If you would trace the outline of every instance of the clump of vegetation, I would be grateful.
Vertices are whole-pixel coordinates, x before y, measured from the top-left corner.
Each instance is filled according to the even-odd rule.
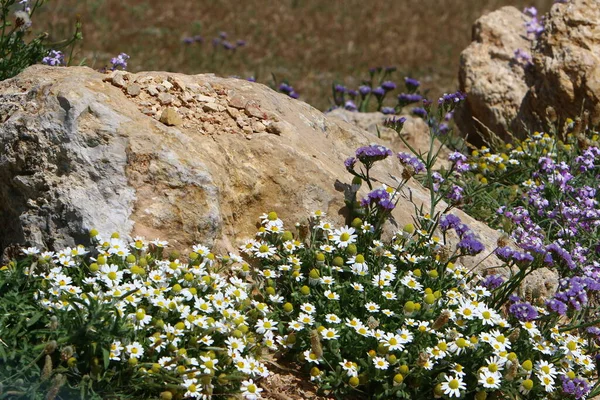
[[[82,39],[80,22],[77,22],[75,31],[71,38],[60,43],[49,43],[47,33],[41,33],[34,36],[32,33],[33,25],[32,19],[40,7],[44,4],[45,0],[1,0],[0,5],[0,80],[7,79],[16,75],[29,66],[41,62],[50,65],[66,65],[69,60],[65,61],[64,56],[61,51],[51,50],[51,48],[73,48],[75,42]]]

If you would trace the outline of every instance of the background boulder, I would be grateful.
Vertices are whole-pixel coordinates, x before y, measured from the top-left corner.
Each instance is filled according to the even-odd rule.
[[[526,23],[531,21],[531,17],[512,7],[506,7],[479,18],[473,28],[473,43],[461,53],[459,77],[460,89],[467,94],[467,102],[457,115],[457,122],[462,132],[473,138],[479,135],[485,137],[489,129],[503,140],[509,140],[512,134],[522,138],[529,131],[550,129],[553,124],[562,125],[567,118],[577,118],[586,109],[590,114],[590,124],[600,123],[600,3],[595,0],[571,0],[554,4],[546,18],[541,22],[545,30],[536,38],[535,34],[527,33]]]

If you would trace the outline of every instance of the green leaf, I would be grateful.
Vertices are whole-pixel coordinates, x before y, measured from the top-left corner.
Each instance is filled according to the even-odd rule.
[[[42,312],[39,312],[35,314],[27,321],[27,327],[31,327],[33,325],[44,315]]]
[[[110,362],[110,355],[109,351],[105,348],[102,348],[103,357],[104,367],[105,370],[109,368],[108,367]]]

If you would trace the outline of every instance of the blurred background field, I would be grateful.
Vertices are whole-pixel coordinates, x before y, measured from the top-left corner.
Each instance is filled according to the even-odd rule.
[[[163,70],[193,74],[211,72],[224,76],[255,77],[260,83],[273,83],[272,73],[279,81],[285,81],[292,85],[303,100],[321,109],[330,107],[331,86],[333,82],[356,87],[368,74],[368,68],[378,66],[397,66],[396,78],[411,76],[421,80],[425,89],[430,89],[433,95],[457,89],[457,75],[460,52],[470,43],[472,23],[481,15],[507,5],[519,7],[533,6],[546,13],[553,0],[285,0],[277,1],[255,0],[176,0],[168,1],[146,0],[56,0],[47,3],[37,17],[35,30],[46,30],[55,41],[69,36],[78,15],[83,24],[84,41],[77,49],[75,61],[85,59],[85,64],[98,69],[108,64],[111,57],[123,52],[131,56],[128,71]],[[218,38],[218,44],[213,45],[213,38]]]

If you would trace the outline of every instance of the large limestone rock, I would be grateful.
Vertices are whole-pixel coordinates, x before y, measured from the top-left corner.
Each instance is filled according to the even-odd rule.
[[[311,212],[321,208],[336,225],[344,223],[344,203],[339,184],[351,180],[342,163],[357,147],[380,141],[376,136],[342,121],[334,122],[310,106],[273,91],[265,86],[236,79],[224,79],[209,75],[188,76],[161,72],[105,75],[88,68],[59,68],[33,66],[15,78],[0,83],[0,200],[0,244],[2,249],[13,243],[59,248],[85,242],[88,230],[95,227],[104,236],[116,231],[125,236],[168,239],[171,247],[183,251],[199,242],[214,246],[219,250],[232,250],[245,238],[255,234],[257,217],[264,212],[276,211],[291,228],[296,221],[305,221]],[[408,201],[409,195],[417,206],[428,204],[429,194],[412,179],[394,215],[400,226],[412,221],[415,206]],[[400,178],[402,168],[395,157],[380,163],[372,175],[391,185]],[[489,250],[494,248],[498,233],[458,211],[458,215],[476,231]],[[172,124],[163,117],[167,109],[178,114]],[[482,263],[482,267],[498,265],[498,260],[491,256]],[[141,90],[128,90],[135,83]]]
[[[531,107],[544,122],[546,118],[556,119],[560,122],[567,118],[574,118],[581,115],[582,109],[589,111],[592,124],[597,125],[600,121],[600,2],[596,0],[573,0],[564,4],[556,4],[548,15],[544,33],[540,38],[533,55],[533,84],[530,90]]]
[[[536,39],[531,35],[527,37],[525,23],[531,18],[512,7],[506,7],[482,17],[475,24],[473,30],[473,43],[462,52],[459,76],[460,88],[468,95],[466,105],[456,117],[462,131],[472,136],[478,132],[485,136],[488,129],[494,132],[503,139],[509,139],[511,132],[520,137],[524,137],[526,130],[547,130],[554,124],[562,125],[565,119],[580,116],[583,110],[589,111],[591,124],[600,123],[600,3],[596,0],[570,0],[554,4],[545,20],[543,33]],[[517,50],[529,52],[532,59],[530,66],[514,57]]]
[[[532,42],[526,36],[525,22],[529,18],[512,6],[507,6],[479,18],[474,24],[471,45],[460,54],[459,89],[467,94],[466,104],[458,110],[456,120],[462,132],[477,143],[477,131],[487,133],[486,127],[505,139],[509,131],[520,128],[514,124],[529,87],[525,81],[525,67],[514,60],[514,55],[517,50],[530,52]],[[473,119],[476,118],[481,124]]]

